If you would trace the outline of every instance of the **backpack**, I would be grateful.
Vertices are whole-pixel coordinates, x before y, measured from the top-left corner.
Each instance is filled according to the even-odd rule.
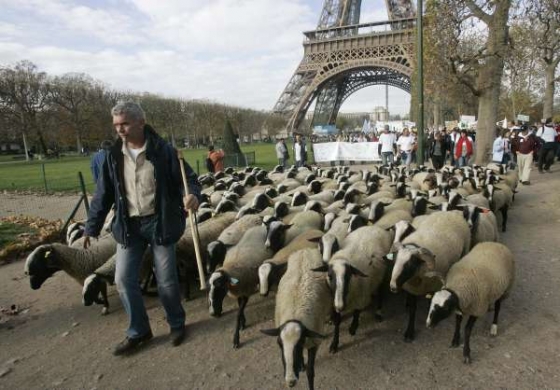
[[[209,172],[213,173],[214,171],[214,165],[212,161],[208,156],[205,161],[206,163],[206,167],[208,171]]]

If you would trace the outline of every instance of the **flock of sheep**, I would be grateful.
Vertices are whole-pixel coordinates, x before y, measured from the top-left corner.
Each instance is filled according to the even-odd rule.
[[[468,317],[464,332],[463,361],[470,364],[470,335],[475,321],[493,307],[492,335],[496,335],[500,304],[512,287],[515,271],[511,250],[498,242],[500,229],[506,231],[508,210],[513,201],[518,180],[516,171],[498,164],[458,168],[447,166],[436,172],[423,166],[410,171],[402,167],[386,166],[370,171],[350,172],[348,167],[283,169],[279,166],[269,173],[257,167],[239,171],[229,168],[224,172],[200,176],[204,199],[197,213],[197,226],[207,271],[209,314],[220,317],[225,296],[237,298],[239,307],[233,340],[234,349],[240,347],[240,333],[246,322],[244,311],[250,296],[258,292],[265,296],[276,288],[275,328],[261,331],[276,338],[281,349],[286,384],[294,386],[301,371],[306,370],[309,386],[313,389],[315,357],[330,317],[334,330],[329,352],[337,353],[343,313],[352,313],[350,335],[357,333],[361,311],[373,306],[376,319],[382,319],[383,299],[387,293],[405,291],[409,319],[403,339],[408,342],[414,339],[417,298],[432,296],[426,325],[431,328],[454,312],[457,321],[451,345],[459,347],[462,317]],[[101,303],[104,315],[108,311],[107,284],[114,280],[116,243],[108,233],[93,243],[89,250],[82,249],[83,223],[69,227],[67,244],[49,244],[38,247],[28,257],[25,267],[32,288],[37,289],[57,271],[63,270],[83,285],[83,304]],[[183,281],[194,268],[195,252],[191,230],[189,226],[177,245],[178,266]],[[144,278],[151,276],[151,256],[149,250],[145,254]],[[308,358],[304,364],[304,348]]]

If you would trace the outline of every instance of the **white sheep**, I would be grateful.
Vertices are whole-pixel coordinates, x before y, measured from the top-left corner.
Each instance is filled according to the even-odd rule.
[[[426,323],[427,327],[434,326],[453,312],[459,311],[456,316],[456,324],[452,343],[452,347],[458,347],[460,340],[460,328],[463,316],[469,316],[465,329],[465,338],[463,352],[464,362],[468,364],[471,360],[470,339],[472,329],[476,320],[487,312],[490,307],[494,304],[494,316],[490,332],[492,336],[496,336],[498,329],[498,318],[502,301],[508,294],[513,284],[515,277],[515,267],[513,254],[507,247],[499,243],[486,242],[477,245],[464,257],[450,268],[442,290],[435,293],[432,299]]]
[[[280,282],[276,296],[275,319],[276,328],[260,330],[264,334],[277,337],[282,354],[282,359],[286,384],[290,387],[295,386],[299,377],[299,373],[305,369],[307,376],[309,389],[314,390],[315,358],[323,336],[325,320],[331,311],[331,296],[322,274],[312,271],[322,264],[321,253],[316,249],[303,249],[292,254],[289,259],[286,272]],[[307,349],[307,364],[304,364],[303,348]]]
[[[259,284],[259,291],[262,296],[267,296],[271,288],[278,283],[285,271],[288,259],[291,254],[301,249],[316,247],[316,242],[321,239],[324,233],[320,230],[312,229],[300,235],[284,247],[274,254],[274,256],[270,259],[265,260],[258,270]]]
[[[459,206],[463,209],[463,215],[471,230],[471,246],[473,247],[479,243],[484,242],[495,242],[499,240],[499,231],[496,217],[494,213],[489,209],[480,208],[480,207],[472,205]]]
[[[327,280],[334,296],[334,307],[333,320],[335,328],[332,342],[329,349],[331,353],[337,353],[339,342],[339,330],[343,312],[353,312],[353,319],[349,331],[351,335],[355,334],[359,325],[359,318],[362,311],[371,304],[373,296],[378,294],[382,282],[385,278],[388,264],[384,257],[389,253],[393,238],[392,232],[373,226],[366,226],[356,230],[348,235],[341,250],[335,253],[329,261],[328,265],[324,265],[316,270],[328,271]],[[377,319],[381,317],[379,312],[376,312]],[[380,302],[378,301],[378,309],[380,309]]]
[[[438,290],[441,286],[441,277],[445,276],[450,266],[470,250],[470,231],[467,223],[464,219],[462,213],[457,211],[438,212],[425,217],[415,232],[406,237],[398,246],[398,251],[394,263],[390,284],[391,291],[396,292],[402,288],[407,293],[407,306],[409,313],[409,321],[404,336],[405,342],[411,342],[414,338],[414,333],[417,298]]]
[[[222,312],[222,305],[226,294],[238,299],[239,308],[233,342],[233,348],[239,348],[239,330],[245,328],[245,319],[244,310],[250,296],[256,292],[258,283],[258,267],[267,259],[272,257],[274,251],[264,245],[267,234],[266,226],[255,226],[246,231],[239,243],[228,250],[222,267],[218,268],[209,278],[209,311],[211,316],[220,316]]]
[[[96,240],[92,240],[88,249],[70,247],[66,245],[57,243],[42,245],[38,247],[27,257],[24,268],[25,274],[29,276],[31,288],[35,290],[39,289],[45,281],[59,271],[64,271],[81,285],[83,286],[85,279],[106,262],[116,253],[116,246],[117,244],[112,235],[105,235]],[[103,314],[107,313],[108,307],[108,301],[105,293],[101,300],[104,305]]]

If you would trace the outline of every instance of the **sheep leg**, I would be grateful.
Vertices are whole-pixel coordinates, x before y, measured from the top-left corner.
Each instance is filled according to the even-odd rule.
[[[238,297],[238,303],[239,307],[236,325],[233,342],[233,347],[236,349],[240,347],[240,343],[239,339],[240,337],[239,332],[240,334],[240,329],[244,329],[246,320],[245,321],[244,310],[246,305],[248,301],[248,297]]]
[[[490,332],[491,336],[497,336],[498,330],[498,318],[501,306],[501,299],[499,299],[495,302],[494,309],[494,316],[493,321]]]
[[[349,329],[349,334],[353,336],[355,335],[357,330],[359,326],[359,320],[361,312],[360,310],[356,310],[353,312],[353,316],[351,325]]]
[[[339,341],[339,337],[341,318],[341,314],[335,311],[333,311],[332,318],[334,326],[334,332],[332,341],[328,351],[331,353],[336,353],[338,350]]]
[[[318,347],[316,347],[308,349],[308,357],[307,368],[306,372],[308,381],[308,386],[309,390],[313,390],[314,388],[314,378],[315,374],[314,369],[315,359]]]
[[[100,290],[101,302],[103,305],[102,311],[102,315],[105,315],[109,313],[109,304],[107,296],[107,284],[103,281],[100,286]]]
[[[508,208],[510,208],[506,205],[500,210],[502,215],[502,232],[506,232],[506,228],[508,217]]]
[[[469,316],[469,318],[465,327],[465,338],[463,352],[464,362],[465,364],[469,364],[471,363],[471,359],[470,338],[472,330],[472,329],[477,319],[477,317],[473,316]]]
[[[461,314],[456,314],[456,318],[455,329],[451,345],[452,349],[453,348],[459,347],[460,343],[460,337],[461,325],[463,317]]]
[[[409,319],[407,328],[404,335],[404,342],[411,342],[414,340],[415,326],[415,320],[417,304],[417,299],[416,295],[411,294],[407,292],[406,305],[408,309]]]

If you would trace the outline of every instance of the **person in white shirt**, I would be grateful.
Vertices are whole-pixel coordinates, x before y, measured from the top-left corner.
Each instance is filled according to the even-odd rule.
[[[395,137],[394,133],[389,132],[389,126],[385,125],[382,133],[379,138],[380,152],[382,160],[382,165],[387,165],[390,163],[392,164],[394,160],[394,151]]]
[[[412,153],[415,142],[415,137],[411,136],[408,128],[404,128],[402,135],[398,139],[396,144],[397,144],[398,153],[401,155],[401,159],[408,168],[412,161]]]
[[[543,173],[543,168],[545,172],[546,171],[550,172],[550,167],[553,163],[557,145],[556,140],[557,135],[556,131],[553,126],[552,118],[548,118],[543,125],[537,132],[536,137],[541,138],[544,143],[539,153],[538,166],[539,173]]]

